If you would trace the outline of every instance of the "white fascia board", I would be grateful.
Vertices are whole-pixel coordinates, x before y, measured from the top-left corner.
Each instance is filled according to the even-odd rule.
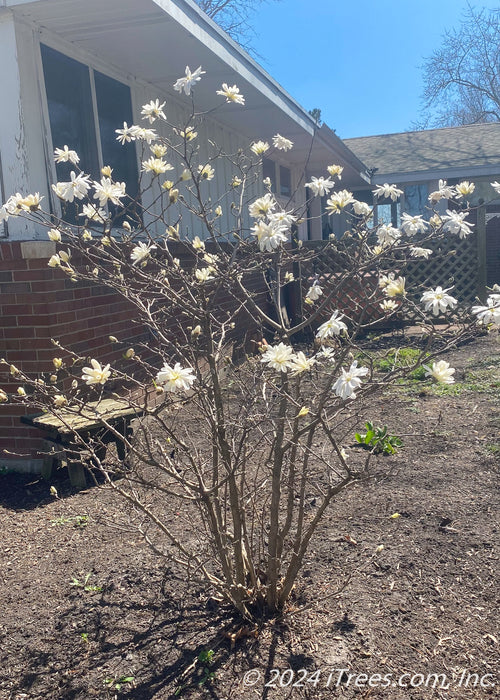
[[[310,134],[314,133],[315,124],[313,119],[303,107],[297,102],[233,40],[191,0],[152,0],[157,5],[194,36],[244,79],[250,83],[284,112],[291,117],[305,130]]]

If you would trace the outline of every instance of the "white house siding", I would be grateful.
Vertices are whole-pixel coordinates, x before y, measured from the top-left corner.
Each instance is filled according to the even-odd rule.
[[[50,200],[55,211],[59,207],[50,189],[50,183],[55,181],[55,169],[52,158],[53,148],[65,145],[52,142],[40,54],[40,42],[129,86],[135,123],[150,125],[140,119],[142,105],[156,98],[166,102],[165,112],[170,123],[182,125],[189,115],[174,93],[169,95],[152,85],[105,65],[94,57],[60,38],[37,27],[16,19],[8,10],[0,15],[0,41],[3,68],[0,78],[4,105],[0,114],[0,151],[3,174],[3,199],[18,191],[23,193],[38,192],[44,197],[45,209]],[[213,181],[202,183],[202,191],[213,203],[220,201],[224,213],[218,223],[220,231],[230,231],[235,225],[235,218],[231,211],[231,202],[239,202],[239,190],[230,192],[231,179],[237,172],[226,159],[219,159],[214,165],[216,173]],[[216,142],[227,154],[235,154],[240,148],[249,153],[249,137],[218,123],[216,118],[205,118],[197,129],[200,149],[197,159],[204,165],[213,151],[208,141]],[[45,239],[46,233],[42,227],[35,227],[20,218],[10,218],[8,224],[8,235],[11,240]],[[288,208],[303,204],[305,200],[304,179],[298,169],[290,166],[280,152],[279,162],[292,170],[292,189],[300,179],[301,184]],[[183,208],[181,230],[186,234],[203,234],[198,218]],[[260,175],[256,182],[247,190],[243,211],[245,227],[251,226],[247,213],[249,201],[263,192]],[[164,179],[173,179],[182,166],[173,153],[166,157],[177,169],[167,174]],[[162,134],[169,135],[166,126],[157,121],[153,126]],[[229,109],[236,111],[245,107],[221,104],[220,110]],[[146,208],[151,204],[153,192],[148,194],[143,201]],[[306,228],[304,224],[300,228],[300,238],[307,238]],[[171,223],[178,217],[173,207],[169,215]],[[140,171],[140,148],[137,148],[138,167]],[[157,232],[162,233],[165,226],[158,224]],[[159,214],[157,206],[152,214]],[[255,140],[261,136],[255,133]]]

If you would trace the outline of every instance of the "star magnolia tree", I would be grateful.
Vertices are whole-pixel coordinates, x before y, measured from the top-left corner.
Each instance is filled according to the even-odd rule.
[[[165,104],[156,99],[143,107],[144,126],[123,124],[116,137],[125,146],[134,141],[142,152],[141,196],[134,202],[107,165],[99,182],[79,169],[79,155],[61,143],[53,156],[70,169],[69,180],[52,185],[64,211],[71,204],[75,226],[44,212],[40,195],[15,194],[0,208],[0,218],[27,216],[47,227],[47,236],[60,247],[48,263],[75,281],[99,282],[128,300],[149,339],[131,349],[125,338],[122,351],[131,371],[58,347],[51,374],[30,378],[21,367],[10,367],[20,386],[16,393],[0,392],[1,402],[25,403],[65,420],[84,409],[119,437],[94,402],[111,395],[138,414],[133,436],[125,437],[126,464],[103,460],[100,439],[84,444],[77,434],[74,441],[87,450],[101,469],[109,487],[132,504],[141,533],[160,555],[187,568],[191,581],[201,581],[248,618],[284,609],[314,534],[331,501],[342,491],[369,476],[370,453],[345,453],[369,397],[424,362],[429,380],[452,384],[454,369],[444,360],[433,359],[448,346],[440,337],[435,321],[456,323],[460,300],[442,286],[406,289],[405,262],[433,255],[434,242],[445,236],[466,237],[471,231],[466,208],[430,218],[403,215],[401,228],[372,226],[372,208],[338,185],[343,169],[335,164],[306,183],[309,197],[325,196],[331,217],[345,212],[351,223],[345,236],[327,241],[320,252],[293,240],[298,222],[306,217],[307,206],[280,205],[262,175],[262,155],[294,147],[283,135],[248,145],[247,153],[226,154],[212,144],[203,144],[211,155],[201,158],[195,112],[185,125],[170,125]],[[364,340],[367,330],[381,317],[403,317],[408,309],[426,330],[427,345],[411,368],[395,366],[385,375],[376,372],[372,355]],[[493,289],[485,304],[472,307],[469,325],[459,325],[452,342],[473,328],[500,326],[500,294]],[[316,276],[294,279],[294,270],[312,268],[317,256],[329,251],[341,257],[343,270],[328,280]],[[356,314],[337,308],[338,290],[354,280],[361,291]],[[442,197],[462,201],[474,185],[465,182],[455,188],[443,182],[430,197],[430,210]],[[303,313],[290,324],[283,303],[283,290],[288,284],[301,293]],[[205,74],[201,67],[179,79],[173,87],[188,95]],[[213,200],[208,183],[218,172],[231,173],[224,196]],[[223,110],[229,101],[245,109],[239,89],[224,83],[218,92]],[[383,184],[374,193],[396,201],[402,193],[395,185]],[[183,231],[183,211],[198,217],[196,236]],[[157,135],[156,121],[170,137]],[[180,514],[173,527],[172,512]]]

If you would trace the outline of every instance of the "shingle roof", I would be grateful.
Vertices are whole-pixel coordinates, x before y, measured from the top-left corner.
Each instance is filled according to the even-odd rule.
[[[377,168],[377,175],[385,173],[403,173],[420,171],[465,168],[500,165],[500,123],[489,123],[456,127],[347,139],[343,141],[368,168]]]

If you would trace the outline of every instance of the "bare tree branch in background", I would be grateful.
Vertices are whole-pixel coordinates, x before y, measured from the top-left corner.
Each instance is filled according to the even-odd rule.
[[[476,10],[470,4],[458,29],[447,30],[442,39],[441,47],[425,60],[423,71],[424,90],[422,96],[422,119],[412,126],[418,128],[443,127],[477,123],[500,121],[500,9],[490,10],[482,9]]]
[[[245,49],[255,54],[255,52],[252,47],[252,41],[256,35],[250,20],[261,4],[269,0],[195,0],[199,7],[238,43]]]

